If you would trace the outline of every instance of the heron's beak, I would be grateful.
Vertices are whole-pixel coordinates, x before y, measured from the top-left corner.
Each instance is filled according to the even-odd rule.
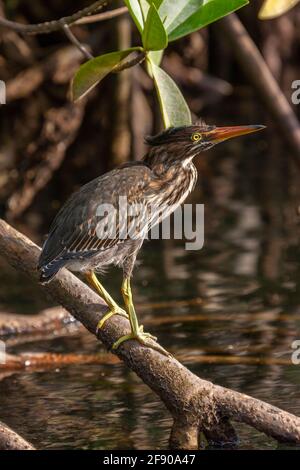
[[[206,139],[214,143],[218,143],[232,138],[256,132],[265,128],[267,126],[261,125],[250,125],[246,126],[239,126],[221,127],[217,127],[211,131],[206,134]]]

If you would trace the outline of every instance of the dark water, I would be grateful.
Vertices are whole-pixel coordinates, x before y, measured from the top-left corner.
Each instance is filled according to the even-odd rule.
[[[291,363],[291,343],[300,337],[300,251],[297,209],[299,198],[298,174],[293,166],[279,159],[273,148],[272,159],[264,140],[247,139],[238,145],[234,143],[213,154],[210,164],[201,166],[206,181],[203,191],[196,192],[190,202],[205,202],[205,244],[201,252],[185,251],[182,241],[154,241],[146,243],[140,257],[141,263],[135,273],[134,288],[139,316],[148,331],[158,336],[161,343],[197,374],[214,382],[249,394],[300,415],[300,367]],[[162,449],[167,447],[171,419],[161,402],[134,374],[121,364],[106,364],[101,365],[76,365],[3,375],[0,384],[0,418],[40,448],[139,449]],[[8,268],[2,268],[0,276],[1,309],[20,312],[35,312],[49,304],[34,286]],[[92,353],[103,352],[101,346],[86,332],[76,329],[68,334],[38,341],[24,342],[10,347],[8,352],[35,351]],[[241,448],[269,449],[279,447],[275,441],[244,425],[238,425]],[[105,282],[117,298],[120,274],[113,270]],[[258,364],[244,364],[246,358],[253,358]]]

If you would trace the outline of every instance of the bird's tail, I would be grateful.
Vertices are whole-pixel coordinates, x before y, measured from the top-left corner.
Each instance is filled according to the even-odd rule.
[[[55,260],[45,265],[41,266],[39,266],[40,277],[39,279],[40,283],[45,284],[51,281],[65,264],[65,260],[61,259],[62,260]]]

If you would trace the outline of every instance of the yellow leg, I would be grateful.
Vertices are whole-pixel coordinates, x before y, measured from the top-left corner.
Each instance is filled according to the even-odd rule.
[[[126,310],[128,314],[131,327],[131,333],[120,338],[113,345],[112,349],[116,349],[125,341],[134,339],[138,341],[142,344],[156,350],[161,353],[165,355],[170,356],[170,354],[163,348],[160,345],[153,343],[157,338],[148,333],[143,332],[143,326],[138,324],[138,320],[136,314],[133,302],[131,289],[130,282],[130,278],[125,278],[122,284],[122,292],[124,300]],[[154,341],[149,341],[149,339],[152,340]]]
[[[101,297],[107,304],[109,308],[109,312],[103,316],[99,322],[97,327],[97,331],[102,328],[105,322],[112,316],[116,314],[126,317],[128,319],[127,313],[120,307],[118,305],[102,285],[93,271],[86,273],[86,277],[89,283],[94,287]]]

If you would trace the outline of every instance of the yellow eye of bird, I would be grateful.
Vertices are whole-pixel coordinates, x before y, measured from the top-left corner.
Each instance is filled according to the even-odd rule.
[[[193,141],[196,142],[202,139],[202,137],[200,133],[194,133],[191,138],[192,138]]]

